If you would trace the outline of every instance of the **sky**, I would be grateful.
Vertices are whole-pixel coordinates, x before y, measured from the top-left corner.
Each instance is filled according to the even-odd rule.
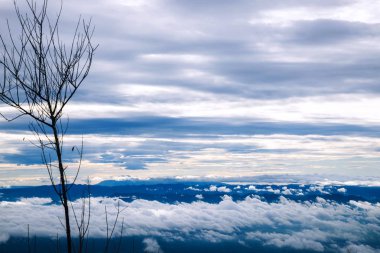
[[[64,160],[70,165],[78,159],[70,152],[72,146],[80,145],[83,135],[84,153],[80,182],[89,177],[93,184],[108,179],[158,178],[203,179],[248,178],[261,175],[281,175],[326,178],[343,181],[380,182],[380,115],[378,111],[380,104],[380,2],[367,0],[313,0],[231,1],[223,0],[193,1],[155,0],[80,0],[64,0],[63,15],[60,23],[62,38],[70,38],[80,14],[85,19],[91,19],[95,27],[93,42],[99,44],[90,74],[66,109],[65,114],[70,120],[70,129],[65,138]],[[28,142],[34,138],[27,128],[29,118],[21,118],[11,123],[0,119],[0,186],[49,184],[46,171],[41,162],[39,151]],[[0,0],[0,18],[9,20],[11,29],[17,30],[12,0]],[[50,15],[58,11],[59,1],[49,0]],[[6,23],[1,21],[0,32],[6,35]],[[10,109],[0,104],[0,111],[8,113]]]

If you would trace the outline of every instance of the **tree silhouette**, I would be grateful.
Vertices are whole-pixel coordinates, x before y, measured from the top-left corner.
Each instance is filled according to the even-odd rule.
[[[7,20],[8,36],[0,35],[0,47],[1,53],[0,64],[3,68],[0,75],[0,100],[5,104],[15,109],[16,113],[10,116],[0,113],[6,120],[12,121],[22,116],[28,116],[32,120],[28,128],[36,135],[37,141],[32,143],[41,150],[41,155],[48,172],[51,183],[61,202],[64,209],[65,219],[64,225],[66,233],[67,245],[67,251],[72,253],[72,245],[68,193],[77,178],[82,158],[83,140],[81,147],[75,147],[71,150],[79,154],[79,163],[71,181],[67,173],[69,168],[63,161],[63,139],[68,127],[68,120],[63,120],[63,111],[89,73],[96,47],[91,42],[94,29],[90,21],[79,18],[70,41],[66,41],[60,37],[59,24],[62,11],[62,2],[60,2],[60,8],[54,19],[50,18],[47,11],[48,1],[26,0],[27,8],[23,14],[15,0],[14,5],[21,33],[15,35]]]

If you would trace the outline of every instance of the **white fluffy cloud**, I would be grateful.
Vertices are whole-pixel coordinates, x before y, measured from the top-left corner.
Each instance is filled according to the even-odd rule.
[[[242,240],[248,245],[252,243],[260,243],[277,247],[288,247],[296,249],[312,249],[320,251],[331,250],[339,251],[338,245],[345,247],[371,249],[380,245],[371,245],[371,236],[380,236],[380,204],[352,201],[348,204],[339,204],[335,202],[321,199],[314,203],[308,201],[304,202],[291,201],[283,197],[276,203],[268,203],[257,197],[248,197],[242,201],[233,201],[229,196],[224,196],[220,203],[212,204],[201,201],[190,203],[167,204],[158,202],[138,199],[128,204],[118,199],[104,198],[93,198],[90,231],[92,237],[104,237],[106,232],[104,206],[106,204],[110,221],[115,218],[117,202],[123,210],[120,220],[124,219],[124,234],[142,236],[148,238],[160,237],[165,240],[184,240],[193,239],[206,240],[210,242],[220,242],[226,240]],[[57,217],[62,217],[62,207],[55,205],[45,205],[51,201],[47,199],[22,199],[15,202],[0,202],[0,210],[2,214],[0,218],[0,237],[4,243],[10,236],[26,236],[26,228],[29,223],[32,233],[41,236],[54,236],[58,233],[63,234]],[[148,253],[151,248],[159,249],[159,245],[154,240],[148,239],[144,242]],[[79,208],[81,204],[79,200],[73,203],[75,208]],[[120,231],[120,223],[116,230]]]
[[[144,246],[145,244],[144,251],[144,252],[151,253],[161,253],[163,252],[160,247],[160,246],[156,240],[152,238],[145,238],[143,241]]]
[[[327,124],[338,123],[343,124],[376,125],[380,124],[376,109],[380,106],[380,97],[368,94],[318,96],[295,98],[273,99],[267,101],[260,99],[238,98],[234,96],[223,95],[216,95],[206,92],[193,91],[187,88],[156,87],[147,85],[118,85],[117,90],[130,100],[137,101],[132,104],[117,105],[113,104],[79,103],[73,103],[68,106],[67,113],[73,118],[120,118],[133,117],[137,115],[151,115],[171,117],[194,117],[217,118],[230,118],[244,120],[259,120],[288,123],[289,122]],[[188,94],[184,99],[181,94]],[[345,108],[350,108],[349,112]]]
[[[336,190],[341,193],[345,193],[347,190],[344,188],[340,188]]]

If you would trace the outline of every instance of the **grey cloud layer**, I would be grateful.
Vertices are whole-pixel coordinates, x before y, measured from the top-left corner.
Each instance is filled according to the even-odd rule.
[[[111,88],[116,84],[124,84],[139,83],[160,86],[184,86],[196,90],[254,98],[265,98],[314,95],[318,94],[335,93],[379,92],[378,73],[379,64],[375,60],[380,52],[377,48],[367,46],[379,44],[378,24],[343,19],[338,19],[339,15],[332,15],[344,8],[355,8],[356,1],[276,1],[265,3],[261,1],[191,1],[114,1],[105,3],[98,1],[94,3],[87,1],[77,2],[65,1],[64,8],[70,15],[64,16],[67,20],[82,12],[87,16],[92,16],[97,28],[94,40],[100,44],[90,79],[80,93],[87,101],[119,101],[125,99]],[[197,62],[181,61],[181,55],[193,55],[207,57],[211,61]],[[165,57],[174,56],[175,61],[164,59],[150,61],[142,56],[150,54],[159,54]],[[299,9],[299,17],[284,19],[283,16]],[[205,74],[186,77],[184,73],[190,70],[199,71]],[[271,23],[265,19],[268,17],[277,22]],[[208,79],[207,76],[214,77],[214,81]],[[368,80],[364,85],[360,80]],[[65,26],[70,23],[64,20]]]
[[[340,17],[337,13],[356,8],[357,1],[307,1],[273,1],[266,3],[259,1],[191,1],[167,1],[163,0],[151,1],[114,1],[109,2],[69,1],[64,2],[63,31],[68,33],[71,19],[82,12],[87,17],[92,16],[97,28],[94,41],[100,43],[92,73],[87,83],[80,92],[80,98],[93,102],[104,102],[119,103],[127,98],[111,88],[118,84],[148,84],[158,86],[179,86],[216,94],[228,94],[242,97],[268,99],[296,96],[310,96],[329,93],[379,93],[379,65],[376,57],[380,52],[376,45],[380,42],[378,20],[369,21],[364,18],[347,16]],[[202,57],[209,60],[192,61],[182,60],[184,55]],[[5,5],[0,9],[12,18],[11,10]],[[159,54],[163,57],[153,60],[143,56]],[[370,7],[366,10],[369,16],[377,13]],[[51,0],[52,10],[57,4]]]

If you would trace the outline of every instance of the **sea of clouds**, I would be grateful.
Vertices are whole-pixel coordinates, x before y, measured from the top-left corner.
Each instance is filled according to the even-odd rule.
[[[90,237],[99,238],[104,238],[107,233],[105,206],[107,209],[108,220],[111,225],[115,219],[118,205],[120,212],[119,218],[115,231],[117,237],[120,233],[123,222],[123,236],[139,236],[144,238],[143,243],[147,252],[162,252],[161,248],[156,239],[168,241],[176,241],[199,240],[211,243],[218,243],[226,241],[237,241],[242,245],[248,247],[258,243],[264,246],[302,250],[344,252],[380,252],[380,245],[378,239],[380,235],[380,203],[372,203],[352,200],[344,204],[318,197],[313,201],[294,201],[281,196],[277,202],[269,203],[257,195],[252,195],[240,201],[235,201],[229,196],[225,195],[219,203],[208,203],[201,200],[190,203],[176,203],[172,204],[138,199],[128,203],[116,198],[91,198],[91,208]],[[58,219],[63,220],[63,210],[61,206],[54,204],[50,198],[21,198],[16,201],[0,201],[0,243],[6,243],[10,237],[26,237],[28,223],[32,235],[54,238],[58,234],[64,237],[64,231]],[[73,209],[79,214],[83,201],[78,199],[73,204]],[[72,225],[75,229],[74,218]]]

